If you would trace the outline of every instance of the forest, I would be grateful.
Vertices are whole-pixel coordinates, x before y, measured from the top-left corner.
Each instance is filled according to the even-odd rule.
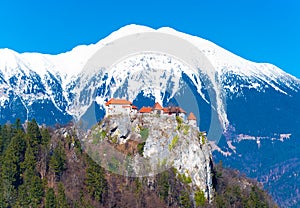
[[[75,207],[276,207],[276,205],[265,191],[263,191],[258,183],[241,175],[238,171],[223,168],[221,164],[214,165],[213,183],[215,190],[214,200],[209,204],[200,191],[194,193],[194,197],[189,185],[189,180],[180,177],[176,174],[176,170],[172,168],[153,177],[134,178],[114,174],[102,168],[89,157],[84,151],[72,125],[51,127],[39,126],[35,120],[22,124],[18,118],[14,124],[0,125],[0,207],[44,207],[48,208]]]

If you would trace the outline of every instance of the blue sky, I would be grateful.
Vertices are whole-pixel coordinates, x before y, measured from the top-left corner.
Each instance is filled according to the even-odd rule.
[[[252,61],[273,63],[288,72],[300,78],[300,1],[294,0],[216,0],[174,1],[161,0],[141,1],[129,0],[125,1],[75,0],[62,0],[42,1],[32,0],[22,1],[11,0],[0,2],[0,48],[10,48],[19,52],[30,51],[54,54],[67,51],[80,44],[86,44],[95,43],[117,29],[128,24],[139,24],[157,28],[164,26],[168,26],[183,32],[195,35],[212,41],[230,51]]]

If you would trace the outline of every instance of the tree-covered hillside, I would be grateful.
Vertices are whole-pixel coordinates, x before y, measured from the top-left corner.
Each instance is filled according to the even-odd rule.
[[[242,176],[236,171],[224,169],[218,164],[214,169],[214,186],[216,194],[211,204],[207,202],[200,191],[195,193],[193,198],[188,179],[177,177],[175,169],[170,169],[153,177],[134,178],[117,175],[105,170],[96,163],[82,150],[80,141],[76,137],[75,130],[72,126],[68,126],[52,129],[38,126],[35,120],[22,125],[18,119],[14,124],[0,125],[0,207],[44,207],[49,208],[60,207],[274,207],[275,205],[267,194],[259,188],[257,183]]]

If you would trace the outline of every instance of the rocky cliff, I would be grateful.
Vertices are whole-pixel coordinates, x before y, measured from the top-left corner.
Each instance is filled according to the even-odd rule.
[[[205,133],[199,131],[198,127],[189,125],[187,121],[180,117],[166,115],[150,114],[138,114],[130,115],[121,114],[117,115],[108,116],[90,131],[88,136],[84,140],[85,147],[92,158],[107,169],[115,173],[128,176],[142,177],[147,176],[153,176],[173,167],[176,172],[176,177],[180,178],[188,184],[194,192],[200,192],[204,194],[205,198],[211,201],[213,197],[212,174],[212,161],[211,148],[205,136]]]

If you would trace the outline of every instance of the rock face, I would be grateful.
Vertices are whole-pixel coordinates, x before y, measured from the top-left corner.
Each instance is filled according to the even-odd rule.
[[[176,176],[188,184],[195,191],[201,191],[210,202],[213,196],[212,177],[212,161],[211,148],[203,132],[200,132],[198,128],[190,125],[185,119],[178,117],[166,115],[148,114],[143,114],[127,115],[121,114],[106,117],[95,127],[91,131],[88,137],[84,140],[84,144],[92,158],[98,162],[104,167],[116,173],[129,176],[151,176],[173,167],[176,171]]]

